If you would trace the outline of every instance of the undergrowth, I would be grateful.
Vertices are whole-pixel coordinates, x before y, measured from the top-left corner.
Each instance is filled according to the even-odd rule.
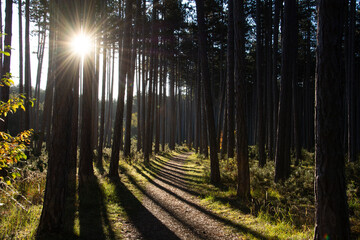
[[[92,183],[89,183],[87,188],[81,191],[77,190],[75,194],[68,198],[65,216],[66,216],[64,230],[55,236],[45,236],[44,239],[122,239],[123,223],[129,221],[141,207],[141,202],[143,194],[140,189],[144,189],[147,182],[154,177],[147,173],[140,174],[140,169],[147,168],[143,162],[143,157],[141,153],[136,151],[136,144],[132,144],[131,157],[125,159],[120,155],[119,168],[120,181],[115,181],[110,179],[106,176],[109,166],[111,151],[110,147],[103,150],[103,161],[105,173],[97,168],[94,168],[96,177]],[[10,186],[0,182],[0,239],[35,239],[36,230],[38,225],[41,213],[46,180],[47,152],[43,152],[41,156],[37,157],[31,157],[18,168],[21,169],[21,177],[16,178]],[[167,146],[158,158],[164,162],[173,155]],[[156,161],[156,157],[152,157],[151,161]],[[162,165],[160,160],[157,164]]]
[[[293,166],[293,171],[291,177],[283,183],[274,184],[274,162],[270,161],[263,168],[259,168],[256,158],[256,151],[255,147],[249,147],[251,188],[251,193],[252,199],[247,203],[239,201],[236,196],[236,183],[237,173],[236,158],[220,159],[221,184],[217,186],[210,185],[210,175],[209,160],[204,158],[204,156],[195,154],[191,156],[188,165],[198,169],[202,169],[202,173],[189,172],[189,176],[196,176],[197,179],[202,179],[201,183],[192,186],[200,194],[203,204],[210,208],[214,211],[225,215],[230,219],[244,223],[272,239],[307,239],[312,238],[313,234],[314,214],[313,180],[314,178],[313,169],[310,164],[312,155],[308,154],[309,159],[302,161],[298,167]],[[250,240],[257,237],[249,235]]]
[[[1,181],[0,185],[0,239],[32,239],[35,234],[41,212],[43,199],[43,193],[45,186],[46,174],[43,170],[41,161],[43,161],[43,156],[36,159],[32,157],[25,161],[17,163],[20,176],[13,180],[11,186]]]
[[[264,227],[259,227],[263,232],[267,232],[269,236],[275,236],[280,239],[310,239],[313,235],[314,221],[315,217],[314,198],[314,166],[315,164],[314,153],[302,150],[303,157],[298,166],[291,164],[291,174],[288,180],[280,183],[274,183],[275,162],[268,159],[267,163],[262,169],[258,166],[256,146],[250,146],[249,149],[251,196],[252,198],[250,202],[245,204],[237,200],[236,195],[236,184],[237,172],[236,159],[220,159],[221,184],[217,186],[210,185],[210,167],[209,160],[205,159],[203,155],[197,154],[192,155],[187,164],[195,169],[202,169],[201,173],[189,171],[189,175],[201,180],[201,184],[193,184],[193,188],[197,191],[202,198],[203,203],[215,211],[222,212],[226,211],[229,217],[235,219],[237,214],[244,214],[249,213],[261,222],[264,222]],[[347,191],[352,235],[354,239],[359,238],[360,234],[360,193],[360,165],[357,163],[348,163],[346,167],[346,173],[348,186]],[[291,163],[295,163],[294,158]]]

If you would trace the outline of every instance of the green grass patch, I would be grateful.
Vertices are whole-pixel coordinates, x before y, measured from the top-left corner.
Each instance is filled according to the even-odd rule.
[[[263,169],[259,169],[257,161],[251,159],[250,164],[252,201],[248,203],[244,203],[237,199],[236,194],[236,163],[234,159],[224,159],[220,160],[222,183],[217,186],[210,184],[210,165],[209,160],[200,155],[193,154],[188,159],[185,165],[189,178],[193,179],[202,180],[199,182],[192,182],[191,187],[193,191],[198,192],[201,199],[201,204],[216,214],[224,218],[233,223],[232,231],[237,231],[244,235],[249,239],[311,239],[313,236],[313,221],[314,213],[313,202],[308,199],[313,198],[313,168],[299,166],[291,179],[283,184],[276,184],[273,182],[274,170],[274,163],[270,162]],[[255,149],[250,148],[249,155],[255,157],[256,155]],[[236,227],[236,224],[244,226],[243,228]],[[304,199],[304,194],[309,197]]]
[[[130,158],[125,159],[121,155],[119,165],[120,181],[113,181],[102,175],[100,170],[94,167],[96,179],[93,182],[89,183],[87,188],[73,194],[67,199],[66,216],[64,230],[55,236],[44,236],[45,239],[123,239],[122,235],[123,223],[132,219],[141,208],[141,202],[143,195],[139,187],[145,189],[147,182],[154,177],[148,172],[138,170],[149,168],[143,164],[142,154],[133,151]],[[21,177],[15,180],[11,188],[5,186],[0,186],[0,239],[35,239],[36,231],[41,213],[46,179],[46,172],[42,172],[34,164],[38,165],[39,161],[46,166],[47,161],[45,152],[40,158],[32,158],[32,164],[25,168]],[[159,167],[173,155],[170,151],[164,151],[159,156],[151,158]],[[105,148],[103,154],[103,160],[105,173],[108,171],[111,151],[109,148]]]

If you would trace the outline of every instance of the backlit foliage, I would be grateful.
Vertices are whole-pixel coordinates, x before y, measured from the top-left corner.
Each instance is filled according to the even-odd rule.
[[[30,142],[30,138],[33,132],[32,130],[25,130],[16,136],[12,136],[8,133],[0,131],[0,181],[3,181],[10,185],[12,180],[20,175],[15,165],[19,160],[27,158],[25,152]],[[12,95],[7,102],[0,101],[0,121],[4,121],[4,118],[10,113],[14,113],[20,108],[25,111],[25,96],[21,94],[16,96]],[[0,82],[0,87],[9,87],[15,83],[10,79],[11,75],[7,74]],[[8,55],[8,53],[1,51],[1,54]]]

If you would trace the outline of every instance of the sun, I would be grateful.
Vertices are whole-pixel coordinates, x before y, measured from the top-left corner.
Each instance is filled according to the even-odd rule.
[[[89,36],[83,33],[77,34],[79,35],[74,36],[71,42],[71,45],[73,52],[82,57],[83,57],[90,53],[92,49],[91,39]]]

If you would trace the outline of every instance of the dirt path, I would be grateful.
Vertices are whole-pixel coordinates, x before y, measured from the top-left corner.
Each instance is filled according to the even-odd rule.
[[[187,187],[191,180],[187,179],[185,167],[183,166],[188,154],[182,154],[172,158],[169,162],[165,163],[161,166],[153,162],[152,169],[157,171],[157,175],[153,174],[154,179],[148,178],[149,182],[145,190],[142,190],[144,197],[142,201],[143,208],[137,211],[136,216],[133,216],[130,221],[124,224],[125,229],[123,235],[125,239],[150,239],[155,240],[162,239],[166,240],[175,239],[205,239],[209,240],[216,239],[242,239],[238,236],[226,229],[225,225],[215,218],[213,214],[199,206],[199,200]]]

